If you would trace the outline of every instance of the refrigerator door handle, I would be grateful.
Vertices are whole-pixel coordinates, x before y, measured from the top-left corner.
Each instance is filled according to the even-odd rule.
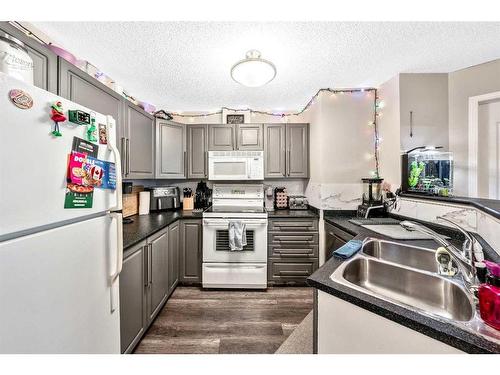
[[[110,211],[118,211],[122,209],[122,173],[121,168],[122,164],[120,152],[117,148],[116,143],[116,139],[110,139],[109,134],[110,134],[109,129],[117,126],[114,120],[111,116],[107,116],[107,125],[106,129],[108,142],[107,145],[108,149],[113,153],[115,160],[116,187],[116,197],[117,201],[115,207],[110,208]]]
[[[111,302],[111,314],[115,311],[117,307],[118,299],[115,295],[115,289],[114,285],[120,274],[122,270],[123,264],[123,226],[122,217],[121,213],[113,212],[108,215],[114,220],[116,220],[117,224],[117,232],[116,255],[116,262],[115,269],[114,273],[110,275]]]

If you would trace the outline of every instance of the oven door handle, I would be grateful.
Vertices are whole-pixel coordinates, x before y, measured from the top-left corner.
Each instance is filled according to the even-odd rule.
[[[205,219],[203,222],[203,225],[208,226],[219,226],[223,225],[227,226],[229,224],[230,220],[209,220]],[[240,220],[243,224],[248,225],[267,225],[268,220],[264,219],[260,220],[256,219],[257,220]],[[239,221],[238,219],[234,219],[234,221]]]

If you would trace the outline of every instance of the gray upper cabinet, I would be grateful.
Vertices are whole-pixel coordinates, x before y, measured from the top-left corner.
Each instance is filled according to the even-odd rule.
[[[202,244],[202,224],[201,220],[194,219],[192,220],[182,220],[180,229],[181,229],[180,235],[181,234],[179,274],[179,281],[183,283],[201,283]]]
[[[0,31],[9,35],[19,40],[24,43],[29,55],[33,59],[34,79],[34,85],[38,87],[51,92],[57,95],[57,56],[47,48],[36,40],[28,36],[7,22],[0,22]]]
[[[180,233],[180,225],[178,221],[168,227],[169,233],[168,258],[168,283],[167,290],[169,296],[173,291],[178,283],[179,277],[179,255]]]
[[[286,177],[295,178],[307,178],[309,171],[309,147],[308,124],[286,124],[286,133],[287,169]]]
[[[124,175],[127,179],[141,179],[154,178],[154,117],[143,110],[139,107],[128,101],[124,100],[123,105],[123,116],[125,125],[123,129],[124,134],[122,134],[126,140],[125,164],[126,168]]]
[[[237,132],[237,150],[263,150],[263,124],[240,124],[236,126]]]
[[[122,115],[121,107],[122,97],[117,93],[112,90],[86,73],[69,63],[63,59],[59,58],[59,95],[65,98],[87,107],[105,115],[111,115],[117,123],[118,130],[122,124]],[[121,135],[117,134],[118,140]]]
[[[208,149],[211,151],[221,151],[234,150],[236,145],[235,134],[235,129],[233,125],[227,124],[208,124]]]
[[[145,304],[146,298],[145,287],[147,283],[146,267],[146,242],[144,241],[127,251],[123,263],[123,267],[120,276],[120,324],[121,346],[121,353],[130,352],[140,339],[145,330],[146,319]]]
[[[207,165],[208,161],[208,157],[207,153],[208,149],[208,140],[207,136],[208,128],[207,124],[191,124],[186,126],[187,132],[187,178],[207,178],[208,174],[208,170]]]
[[[156,178],[165,178],[182,179],[186,178],[186,150],[185,125],[161,119],[157,119],[156,128]]]
[[[162,305],[162,303],[167,296],[168,268],[169,236],[169,231],[166,229],[160,232],[157,236],[150,240],[148,247],[147,263],[148,271],[148,319],[153,319]]]
[[[307,178],[309,175],[309,124],[292,124],[264,124],[264,153],[265,161],[264,165],[265,171],[265,178]]]
[[[285,142],[286,124],[266,124],[264,127],[264,158],[265,156],[264,164],[265,178],[281,178],[286,177],[286,157]]]

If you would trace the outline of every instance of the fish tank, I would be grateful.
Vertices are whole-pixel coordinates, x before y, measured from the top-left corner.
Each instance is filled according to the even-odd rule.
[[[423,148],[412,151],[403,155],[403,190],[413,193],[420,193],[429,195],[450,196],[453,194],[453,155],[451,152],[441,151],[434,149]]]

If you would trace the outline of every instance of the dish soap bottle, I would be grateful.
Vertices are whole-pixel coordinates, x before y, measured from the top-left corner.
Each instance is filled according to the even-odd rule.
[[[500,264],[488,261],[484,261],[488,271],[485,284],[481,284],[478,294],[480,315],[483,321],[490,326],[500,331]]]

